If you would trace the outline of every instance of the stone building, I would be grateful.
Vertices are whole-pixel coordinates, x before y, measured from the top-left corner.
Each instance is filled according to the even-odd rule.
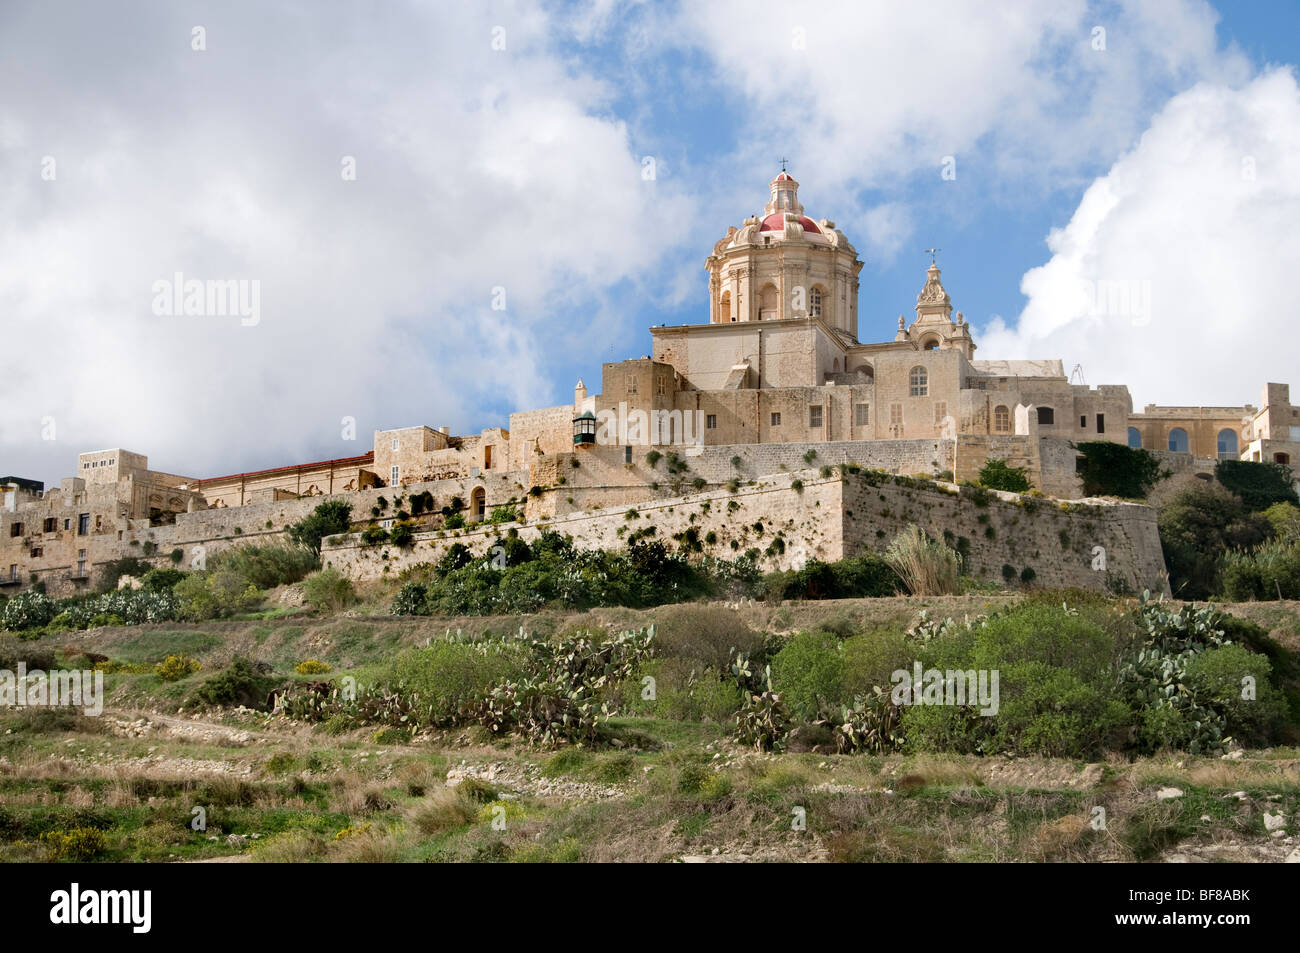
[[[602,365],[599,394],[578,380],[571,403],[510,413],[507,424],[464,435],[422,425],[373,432],[373,446],[363,454],[199,479],[152,471],[145,456],[117,448],[81,454],[76,475],[51,488],[15,477],[4,478],[0,525],[0,584],[14,590],[39,581],[61,596],[90,585],[96,567],[125,555],[189,565],[190,554],[277,536],[327,496],[349,500],[359,525],[410,516],[418,533],[438,534],[452,512],[468,523],[517,517],[581,524],[590,517],[617,539],[623,507],[650,502],[667,514],[686,493],[725,493],[743,479],[754,490],[752,521],[774,506],[794,532],[794,514],[806,505],[793,473],[837,463],[968,481],[992,457],[1025,467],[1035,487],[1060,499],[1079,496],[1076,442],[1107,439],[1175,454],[1174,466],[1201,464],[1206,456],[1291,463],[1300,448],[1300,415],[1285,384],[1266,384],[1261,407],[1149,407],[1134,415],[1127,386],[1075,384],[1059,360],[978,360],[974,333],[952,302],[933,259],[922,277],[911,320],[900,315],[891,341],[863,342],[859,337],[861,259],[833,220],[806,215],[796,180],[784,171],[772,180],[764,211],[727,230],[707,258],[708,319],[696,324],[652,327],[650,354]],[[1114,518],[1150,537],[1149,509],[1132,506]],[[989,565],[1014,562],[1010,534],[981,557]],[[1127,568],[1133,581],[1151,578],[1151,547],[1145,544],[1139,562]],[[672,463],[659,465],[655,446],[663,446]],[[358,544],[345,539],[330,545],[340,553]],[[843,537],[837,520],[817,524]],[[352,565],[397,565],[385,557]],[[883,523],[868,538],[883,538]]]

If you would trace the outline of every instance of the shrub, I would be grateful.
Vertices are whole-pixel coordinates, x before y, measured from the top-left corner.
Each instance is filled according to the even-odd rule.
[[[1131,499],[1143,499],[1161,477],[1158,459],[1148,451],[1111,441],[1091,441],[1078,444],[1076,448],[1084,457],[1078,472],[1082,480],[1085,496],[1113,496]]]
[[[1236,460],[1219,460],[1215,467],[1215,476],[1219,483],[1239,497],[1247,510],[1253,512],[1262,511],[1279,501],[1294,504],[1300,503],[1293,485],[1290,467],[1284,464]]]
[[[663,657],[683,659],[697,664],[700,669],[711,668],[716,671],[725,671],[734,651],[749,654],[761,649],[764,636],[755,632],[733,611],[717,605],[690,605],[666,606],[655,615],[656,634],[655,641],[657,654]]]
[[[1218,593],[1221,587],[1221,570],[1224,554],[1233,549],[1252,549],[1271,534],[1271,526],[1263,516],[1249,512],[1237,497],[1222,487],[1197,481],[1178,493],[1163,506],[1159,514],[1158,523],[1163,552],[1170,575],[1170,587],[1176,597],[1190,599],[1206,599]]]
[[[408,548],[414,545],[414,538],[415,534],[414,529],[411,523],[407,521],[403,521],[395,524],[390,532],[389,538],[392,544],[400,548]]]
[[[1264,543],[1252,552],[1236,551],[1225,554],[1222,561],[1222,592],[1231,601],[1244,601],[1300,598],[1300,538],[1286,540],[1275,539]]]
[[[177,583],[172,591],[179,605],[179,616],[190,621],[205,621],[210,619],[226,617],[248,610],[257,604],[261,598],[260,592],[235,572],[224,570],[193,572]]]
[[[390,612],[395,615],[429,615],[429,606],[427,598],[427,585],[416,581],[411,581],[404,584],[395,597],[390,607]]]
[[[260,589],[270,589],[280,585],[296,583],[320,565],[316,554],[304,547],[281,544],[245,544],[219,552],[208,560],[208,570],[225,569],[238,575],[248,584]]]
[[[236,655],[227,668],[210,676],[195,689],[190,700],[213,706],[239,705],[260,709],[265,708],[267,697],[279,684],[278,680],[270,676],[266,666],[259,666],[243,656]]]
[[[444,529],[463,529],[466,524],[464,516],[458,512],[453,512],[445,517],[444,524]]]
[[[357,597],[351,580],[331,565],[309,577],[303,583],[304,594],[307,601],[317,611],[340,611],[355,602]]]
[[[321,547],[321,541],[324,537],[347,532],[349,528],[352,510],[351,505],[341,500],[328,500],[316,506],[310,515],[287,528],[287,534],[290,541],[306,548],[314,557],[319,558]]]
[[[106,562],[102,565],[99,576],[98,589],[103,592],[116,590],[119,579],[123,576],[142,577],[152,568],[150,563],[145,560],[132,556],[126,556]]]
[[[384,528],[377,526],[371,526],[362,532],[360,538],[361,546],[370,548],[379,546],[389,541],[390,537],[389,532]]]
[[[430,645],[403,651],[385,669],[380,680],[396,691],[410,696],[431,725],[449,725],[464,717],[469,707],[478,701],[495,685],[523,677],[526,672],[527,648],[520,644],[493,642],[476,644],[436,640]]]
[[[174,589],[175,585],[185,577],[185,572],[172,568],[156,568],[148,571],[142,579],[142,588],[148,591],[170,591]]]
[[[21,631],[42,627],[51,622],[59,612],[58,604],[44,593],[36,589],[29,589],[15,595],[4,604],[2,617],[4,628],[13,631]]]
[[[108,848],[107,837],[103,831],[95,827],[84,826],[66,830],[45,831],[39,835],[39,840],[45,846],[50,861],[68,861],[84,862],[92,860],[106,852]]]
[[[174,654],[168,656],[154,667],[155,674],[165,681],[175,681],[183,678],[200,670],[201,664],[196,660],[183,654]]]
[[[1284,541],[1290,541],[1300,538],[1300,508],[1289,502],[1279,502],[1273,504],[1263,511],[1263,515],[1269,522],[1277,539]]]
[[[1206,705],[1222,714],[1225,721],[1225,730],[1237,741],[1249,745],[1265,744],[1272,741],[1286,714],[1286,704],[1281,694],[1274,686],[1271,679],[1272,670],[1268,659],[1238,644],[1226,644],[1200,652],[1186,665],[1185,678],[1188,686]],[[1247,678],[1251,680],[1249,691],[1244,683]]]
[[[958,593],[961,562],[959,554],[940,541],[932,540],[916,525],[911,524],[894,538],[884,556],[884,560],[899,576],[912,595],[944,595]]]
[[[897,629],[881,629],[849,637],[842,644],[843,670],[843,697],[867,696],[875,686],[889,687],[892,673],[901,669],[910,669],[917,652],[909,643],[904,633]]]
[[[1026,469],[1010,466],[1005,459],[989,459],[980,470],[979,483],[986,488],[1021,493],[1028,491],[1030,487]]]
[[[312,658],[299,663],[295,668],[296,673],[302,675],[311,675],[326,674],[333,670],[329,664],[319,660]]]
[[[838,640],[832,635],[822,632],[803,632],[792,637],[773,658],[771,664],[771,686],[780,696],[792,716],[803,721],[813,721],[822,711],[840,707],[843,700],[844,664]]]

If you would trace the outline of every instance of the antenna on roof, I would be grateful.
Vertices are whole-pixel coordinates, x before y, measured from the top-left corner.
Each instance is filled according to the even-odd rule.
[[[1073,384],[1077,383],[1087,387],[1086,378],[1085,380],[1083,369],[1081,364],[1076,363],[1072,371],[1070,379],[1070,383]]]

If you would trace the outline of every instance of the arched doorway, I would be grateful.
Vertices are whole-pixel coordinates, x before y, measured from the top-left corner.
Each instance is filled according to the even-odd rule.
[[[1235,459],[1238,455],[1238,437],[1236,432],[1229,428],[1224,428],[1217,434],[1217,454],[1220,459]]]
[[[485,489],[482,487],[477,487],[471,492],[470,503],[470,509],[471,519],[476,522],[484,521],[486,514]]]
[[[1128,427],[1128,446],[1133,449],[1141,449],[1142,445],[1142,441],[1141,432],[1136,427]]]
[[[1168,449],[1172,452],[1177,452],[1186,453],[1190,452],[1188,432],[1180,427],[1175,427],[1169,432],[1168,441]]]

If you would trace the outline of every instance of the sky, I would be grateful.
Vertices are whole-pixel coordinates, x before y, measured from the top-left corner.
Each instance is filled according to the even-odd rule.
[[[120,447],[147,454],[153,469],[202,477],[365,453],[375,430],[425,424],[463,434],[506,424],[509,412],[569,403],[579,377],[597,392],[601,363],[649,353],[649,326],[708,321],[706,257],[727,228],[760,211],[784,158],[810,217],[832,219],[860,251],[859,338],[891,340],[899,313],[910,317],[934,246],[947,290],[972,327],[980,359],[1055,358],[1092,384],[1128,384],[1137,412],[1146,404],[1256,405],[1266,380],[1300,384],[1292,267],[1300,258],[1300,3],[1131,2],[623,2],[527,3],[143,2],[0,3],[0,473],[57,482],[86,450]]]

